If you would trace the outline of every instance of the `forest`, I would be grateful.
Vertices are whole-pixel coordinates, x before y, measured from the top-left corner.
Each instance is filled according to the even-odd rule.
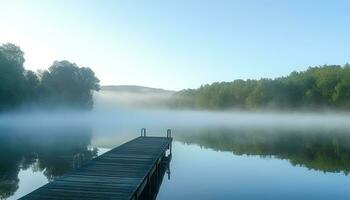
[[[40,106],[49,107],[64,106],[82,109],[91,109],[93,105],[93,91],[98,91],[100,87],[99,84],[99,80],[91,69],[86,67],[80,67],[75,64],[68,61],[56,61],[46,70],[42,70],[35,72],[25,69],[23,65],[25,61],[24,56],[24,52],[17,46],[10,43],[0,45],[0,111],[9,110],[21,107],[22,106]]]
[[[265,78],[258,80],[235,80],[231,82],[217,82],[210,84],[203,85],[197,89],[188,89],[177,92],[170,105],[177,108],[216,109],[242,109],[246,110],[263,109],[325,109],[350,109],[350,64],[344,65],[326,65],[314,67],[310,67],[305,71],[297,72],[293,72],[287,76],[273,79]]]
[[[203,85],[197,89],[187,89],[171,94],[173,95],[162,103],[155,103],[158,105],[165,105],[174,108],[207,109],[217,110],[232,109],[250,110],[263,109],[276,109],[280,110],[287,109],[340,109],[345,110],[350,108],[350,64],[343,65],[327,65],[311,67],[304,71],[291,73],[287,76],[272,79],[268,78],[262,78],[258,80],[249,79],[245,80],[238,79],[231,82],[217,82],[210,84]],[[82,109],[91,109],[93,106],[93,92],[100,90],[99,80],[91,69],[87,67],[80,67],[74,63],[65,60],[61,61],[55,61],[48,69],[35,72],[24,69],[24,53],[18,46],[8,43],[0,46],[0,111],[13,109],[25,105],[46,107],[50,108],[58,106],[63,106]]]

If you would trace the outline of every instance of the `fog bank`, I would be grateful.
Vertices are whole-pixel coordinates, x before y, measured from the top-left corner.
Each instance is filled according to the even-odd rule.
[[[328,112],[314,112],[310,113],[304,112],[254,112],[232,111],[204,111],[182,110],[172,110],[168,109],[144,106],[132,106],[129,104],[126,105],[121,102],[133,102],[134,97],[118,96],[124,101],[118,101],[110,98],[110,94],[100,93],[95,96],[96,102],[94,109],[88,112],[76,111],[65,109],[51,111],[36,109],[38,110],[4,113],[0,114],[0,126],[14,127],[19,129],[29,127],[82,126],[88,126],[98,130],[118,130],[125,129],[137,131],[144,127],[156,130],[171,128],[215,127],[240,128],[268,128],[272,127],[277,128],[327,128],[331,129],[350,128],[350,114],[346,113]],[[144,102],[141,97],[137,102]],[[153,94],[145,98],[149,100]],[[126,100],[130,97],[130,101]]]

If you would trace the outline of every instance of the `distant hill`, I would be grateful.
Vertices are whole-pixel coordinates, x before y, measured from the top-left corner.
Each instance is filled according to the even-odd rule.
[[[164,90],[165,89],[147,87],[134,85],[108,85],[106,86],[101,86],[101,90],[104,91],[110,91],[128,93],[144,93],[142,94],[151,93],[155,93],[168,94],[173,93],[176,91]]]
[[[156,88],[132,85],[110,85],[108,86],[102,86],[100,91],[95,93],[95,107],[101,107],[99,108],[108,107],[133,107],[131,108],[140,107],[144,107],[151,108],[158,107],[156,108],[165,107],[170,103],[168,103],[172,98],[175,91],[173,91]]]

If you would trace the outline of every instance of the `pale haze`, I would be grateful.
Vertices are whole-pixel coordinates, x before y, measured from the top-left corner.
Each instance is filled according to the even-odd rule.
[[[169,200],[217,199],[272,200],[350,200],[350,194],[350,26],[350,1],[330,0],[160,0],[0,0],[0,200],[25,199],[146,199]],[[24,53],[24,65],[21,50],[12,44],[18,45]]]
[[[54,60],[68,60],[82,66],[90,67],[94,70],[102,85],[110,85],[133,84],[175,90],[198,87],[202,84],[218,81],[230,81],[236,79],[241,79],[284,76],[295,70],[304,70],[309,66],[328,64],[344,64],[349,61],[347,48],[350,44],[348,21],[350,17],[348,1],[289,1],[136,1],[52,1],[22,1],[0,0],[0,43],[10,42],[19,45],[25,53],[25,68],[34,70],[44,69],[50,66]]]

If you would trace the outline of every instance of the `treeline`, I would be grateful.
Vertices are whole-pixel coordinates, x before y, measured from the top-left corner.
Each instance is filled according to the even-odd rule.
[[[92,108],[93,102],[93,90],[99,90],[99,81],[95,76],[94,72],[90,68],[80,67],[73,63],[66,61],[56,61],[46,70],[35,72],[24,69],[23,65],[25,60],[23,51],[17,46],[13,44],[8,43],[0,46],[0,111],[12,109],[24,105],[37,105],[50,107],[57,106],[66,106],[84,109],[88,109]]]
[[[305,108],[311,109],[322,108],[350,108],[350,64],[345,64],[344,66],[336,65],[327,65],[316,67],[310,67],[308,70],[300,72],[292,72],[289,76],[272,79],[265,78],[258,80],[236,80],[232,82],[217,82],[212,84],[204,85],[197,89],[189,89],[178,92],[171,104],[175,107],[181,107],[207,109],[225,109],[229,108],[244,109],[260,109],[273,108],[282,109]]]

